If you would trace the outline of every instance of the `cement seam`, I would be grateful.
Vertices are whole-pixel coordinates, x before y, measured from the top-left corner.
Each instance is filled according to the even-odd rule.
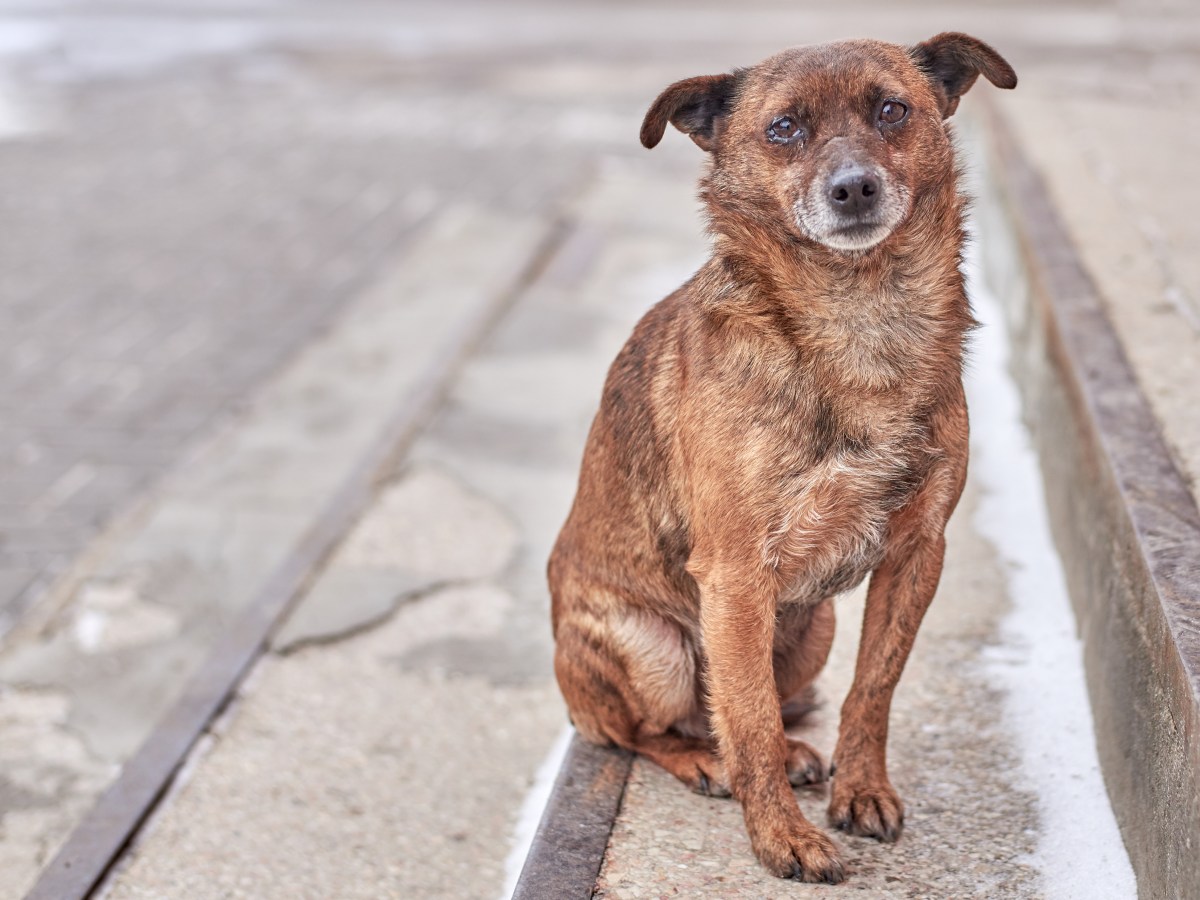
[[[988,117],[1001,188],[1015,223],[1021,255],[1032,286],[1033,334],[1026,335],[1025,371],[1019,373],[1024,402],[1039,442],[1057,544],[1072,573],[1070,587],[1085,651],[1085,663],[1104,778],[1144,897],[1200,896],[1200,868],[1192,844],[1200,835],[1200,513],[1090,277],[1044,184],[1003,117],[990,108]]]
[[[114,866],[167,791],[193,747],[228,703],[310,580],[371,502],[376,484],[407,449],[436,410],[463,365],[525,290],[538,280],[561,245],[568,230],[564,222],[552,223],[512,282],[494,293],[469,317],[391,417],[370,449],[357,461],[344,482],[286,558],[266,580],[235,624],[225,631],[192,681],[88,814],[77,825],[26,896],[26,900],[71,900],[89,897]]]

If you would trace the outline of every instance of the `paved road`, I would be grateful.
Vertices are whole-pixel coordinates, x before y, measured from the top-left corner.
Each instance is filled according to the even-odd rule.
[[[0,322],[0,635],[9,628],[102,527],[184,455],[196,440],[336,315],[434,206],[462,198],[493,198],[512,209],[536,208],[572,177],[562,160],[541,160],[537,179],[528,178],[529,152],[516,153],[501,108],[472,106],[468,100],[487,67],[457,65],[450,80],[404,52],[350,53],[345,43],[373,44],[373,29],[403,21],[398,13],[350,18],[353,27],[327,27],[338,3],[298,8],[278,18],[200,13],[207,5],[180,3],[131,4],[99,2],[62,9],[7,3],[0,8]],[[434,126],[451,90],[468,116],[456,134]]]

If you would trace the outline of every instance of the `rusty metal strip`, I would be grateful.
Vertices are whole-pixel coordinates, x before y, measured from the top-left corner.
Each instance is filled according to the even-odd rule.
[[[585,900],[592,897],[614,823],[619,812],[634,755],[625,751],[594,746],[575,735],[564,759],[511,900]]]
[[[1143,897],[1200,897],[1200,623],[1200,511],[1107,315],[1100,294],[1081,260],[1041,178],[1003,118],[993,107],[988,116],[999,179],[1031,284],[1032,327],[1017,337],[1025,352],[1017,373],[1039,448],[1056,542],[1063,557],[1083,644],[1088,687],[1095,716],[1097,744],[1105,779]]]
[[[406,450],[436,410],[465,360],[473,353],[525,289],[538,280],[562,244],[568,230],[564,222],[553,223],[511,285],[495,293],[475,311],[391,417],[373,446],[359,459],[350,474],[282,564],[268,578],[238,620],[223,633],[193,680],[89,813],[79,822],[41,875],[25,900],[74,900],[92,895],[168,790],[192,748],[228,703],[306,586],[373,498],[375,484],[387,473],[393,461]]]

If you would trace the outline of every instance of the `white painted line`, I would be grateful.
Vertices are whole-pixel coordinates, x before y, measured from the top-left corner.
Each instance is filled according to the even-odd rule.
[[[552,790],[553,785],[575,730],[568,724],[562,730],[536,772],[533,782],[522,804],[512,836],[512,846],[505,862],[505,883],[500,900],[510,900],[515,889]]]
[[[1044,896],[1058,900],[1127,900],[1137,895],[1135,879],[1104,786],[1097,757],[1092,716],[1084,680],[1081,644],[1077,637],[1062,567],[1052,540],[1037,457],[1022,419],[1019,392],[1008,371],[1008,343],[1001,308],[983,282],[975,248],[968,255],[966,270],[976,317],[983,323],[972,341],[966,384],[971,417],[971,471],[984,492],[973,523],[977,531],[993,545],[1004,569],[1012,608],[1001,624],[1002,644],[984,658],[988,680],[1005,688],[1004,711],[1007,725],[1022,756],[1021,782],[1036,793],[1039,813],[1038,848],[1032,861],[1040,871]]]

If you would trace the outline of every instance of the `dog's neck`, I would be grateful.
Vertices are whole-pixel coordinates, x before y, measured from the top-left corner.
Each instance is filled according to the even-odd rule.
[[[934,346],[960,360],[963,338],[973,324],[960,270],[964,201],[953,184],[944,190],[921,196],[906,221],[880,245],[859,253],[843,253],[797,237],[751,206],[725,203],[706,190],[714,255],[697,276],[708,283],[705,312],[717,320],[797,347],[813,362],[841,372],[846,382],[869,388],[886,389],[899,379],[911,377]]]

